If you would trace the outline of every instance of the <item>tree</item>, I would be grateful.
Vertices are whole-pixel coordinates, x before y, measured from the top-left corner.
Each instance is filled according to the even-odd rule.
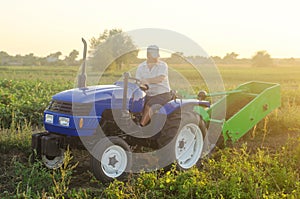
[[[228,53],[224,56],[223,61],[226,63],[234,63],[239,55],[233,52],[229,53]]]
[[[210,58],[216,63],[221,63],[222,62],[222,58],[218,56],[211,56]]]
[[[106,30],[97,38],[94,37],[90,40],[92,52],[91,64],[95,67],[100,67],[115,66],[117,70],[121,70],[123,64],[127,64],[137,56],[138,52],[136,47],[133,43],[132,39],[120,29],[114,29],[110,30]]]
[[[170,58],[166,59],[166,61],[170,64],[178,64],[183,63],[185,62],[184,57],[184,53],[182,52],[174,52],[176,53],[172,53]]]
[[[37,58],[33,55],[35,54],[31,53],[29,54],[28,54],[22,57],[23,61],[23,65],[26,66],[32,66],[37,65]]]
[[[74,50],[68,54],[70,55],[68,56],[66,56],[64,60],[65,64],[71,66],[71,65],[75,65],[77,64],[76,60],[79,54],[80,53],[76,50]]]
[[[59,51],[55,53],[52,53],[46,57],[46,63],[42,64],[45,65],[63,65],[62,61],[58,59],[60,58],[59,57],[63,54]]]
[[[3,51],[0,51],[0,64],[3,65],[7,65],[9,61],[10,57],[8,53]]]
[[[252,65],[255,67],[264,67],[273,66],[273,62],[271,58],[270,54],[267,53],[267,51],[262,50],[264,51],[258,51],[252,58]]]

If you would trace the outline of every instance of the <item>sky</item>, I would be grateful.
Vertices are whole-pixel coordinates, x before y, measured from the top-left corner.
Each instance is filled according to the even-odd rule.
[[[138,29],[151,28],[165,29],[177,32],[191,39],[203,48],[208,55],[224,57],[228,53],[234,52],[239,54],[238,58],[251,58],[257,51],[266,50],[274,58],[300,58],[300,21],[299,1],[295,0],[280,1],[276,0],[218,0],[188,0],[182,1],[168,0],[69,0],[0,0],[0,51],[4,51],[11,55],[33,53],[38,56],[46,56],[59,50],[65,57],[74,49],[82,52],[81,37],[89,40],[93,37],[97,37],[106,29],[120,28],[124,31],[130,31]]]

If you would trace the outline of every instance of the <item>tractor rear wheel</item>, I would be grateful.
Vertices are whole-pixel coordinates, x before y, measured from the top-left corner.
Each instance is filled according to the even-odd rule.
[[[196,165],[200,158],[202,153],[204,143],[203,138],[203,133],[195,119],[193,122],[193,120],[187,121],[181,124],[181,126],[178,131],[178,133],[176,137],[174,148],[175,148],[175,156],[177,164],[177,168],[178,167],[183,170],[188,169]]]
[[[130,168],[132,163],[131,150],[128,144],[122,139],[118,137],[115,136],[111,137],[107,137],[100,140],[94,147],[92,151],[91,160],[91,170],[96,178],[101,181],[105,183],[113,181],[115,179],[122,180],[127,177]]]
[[[168,148],[171,152],[173,161],[175,161],[178,169],[182,170],[186,170],[196,165],[201,157],[203,149],[204,143],[204,136],[208,133],[204,122],[199,115],[191,111],[184,111],[181,113],[176,113],[168,119],[162,133],[162,137],[167,136],[167,138],[163,138],[164,142],[164,146],[169,143],[172,145]]]

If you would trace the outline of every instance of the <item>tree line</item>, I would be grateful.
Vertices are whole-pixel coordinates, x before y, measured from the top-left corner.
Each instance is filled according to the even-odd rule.
[[[130,37],[120,29],[113,29],[109,30],[105,30],[98,37],[94,37],[90,39],[89,63],[96,67],[112,66],[109,68],[119,70],[124,66],[140,63],[143,60],[138,58],[138,49]],[[275,61],[268,52],[264,50],[256,52],[251,58],[245,59],[247,58],[239,59],[238,56],[240,55],[234,52],[228,53],[223,57],[215,56],[208,57],[196,56],[186,56],[181,52],[174,53],[168,58],[164,58],[165,61],[171,64],[176,64],[187,63],[187,62],[204,64],[213,62],[217,64],[250,64],[255,67],[268,67],[276,65]],[[38,57],[31,53],[23,56],[19,55],[12,56],[2,50],[0,53],[0,65],[5,66],[13,65],[36,66],[72,66],[79,65],[83,61],[77,59],[79,54],[78,50],[74,50],[69,53],[69,55],[61,59],[62,53],[58,52],[52,53],[45,57]],[[290,58],[286,59],[281,59],[284,63],[293,64],[300,61],[297,59]]]
[[[60,51],[53,53],[52,53],[45,57],[39,57],[35,55],[32,53],[27,54],[23,56],[21,55],[17,55],[13,56],[4,51],[0,51],[0,65],[3,66],[70,66],[79,65],[81,62],[81,60],[77,60],[79,53],[77,50],[73,50],[68,54],[70,55],[63,57],[65,58],[61,58],[62,54]]]
[[[257,53],[251,57],[253,58],[244,58],[240,59],[238,58],[238,54],[234,52],[228,53],[223,57],[215,56],[208,57],[198,56],[186,56],[181,52],[177,52],[172,54],[170,58],[164,59],[169,63],[173,63],[171,64],[179,63],[183,63],[188,62],[192,63],[205,64],[209,64],[213,62],[216,64],[220,64],[224,65],[229,64],[237,64],[235,65],[242,64],[246,64],[251,65],[255,67],[267,67],[274,66],[275,64],[270,54],[266,51],[262,50],[262,51],[255,52]]]

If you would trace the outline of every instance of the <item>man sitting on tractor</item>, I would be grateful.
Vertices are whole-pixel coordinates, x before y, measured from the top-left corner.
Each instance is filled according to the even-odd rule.
[[[140,123],[141,126],[144,126],[148,124],[152,115],[153,115],[154,110],[162,106],[172,99],[172,96],[170,92],[170,87],[168,77],[168,65],[164,62],[159,59],[160,55],[159,54],[159,50],[158,46],[154,45],[150,45],[147,49],[147,60],[141,63],[138,67],[136,73],[136,78],[141,80],[141,84],[148,84],[149,88],[146,93],[145,105]]]

